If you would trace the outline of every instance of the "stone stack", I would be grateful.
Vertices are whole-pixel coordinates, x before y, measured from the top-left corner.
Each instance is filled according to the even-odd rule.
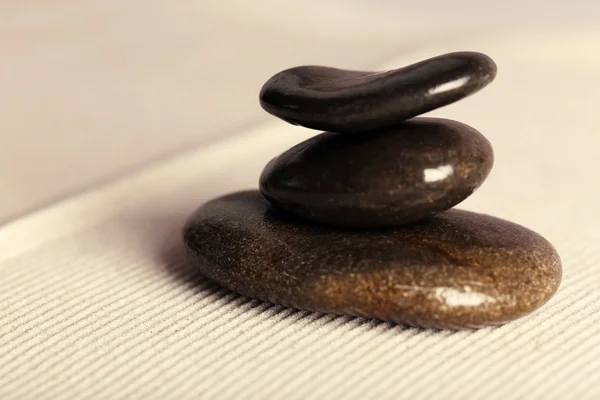
[[[452,120],[413,117],[464,98],[488,85],[496,75],[496,64],[484,54],[469,52],[445,54],[407,67],[385,72],[362,72],[315,66],[296,67],[276,74],[266,83],[259,94],[262,108],[289,123],[326,131],[288,150],[268,163],[260,178],[260,191],[238,192],[204,204],[189,220],[184,234],[190,258],[208,277],[242,294],[262,300],[306,310],[374,318],[421,327],[460,329],[502,324],[532,312],[546,302],[557,290],[561,277],[561,260],[552,245],[537,233],[513,223],[486,215],[450,209],[471,195],[484,182],[493,165],[493,148],[483,135],[467,125]]]

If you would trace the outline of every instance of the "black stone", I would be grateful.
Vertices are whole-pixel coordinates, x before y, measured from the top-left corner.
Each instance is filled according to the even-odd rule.
[[[493,165],[493,150],[486,138],[473,128],[455,121],[429,118],[416,118],[392,128],[372,132],[367,135],[350,135],[339,133],[323,133],[301,143],[272,160],[265,168],[260,178],[260,190],[273,204],[294,214],[315,221],[330,224],[357,227],[393,226],[420,219],[448,209],[462,201],[484,182]]]
[[[399,69],[383,72],[372,72],[352,71],[320,66],[301,66],[282,71],[267,81],[260,93],[260,103],[266,111],[288,122],[314,129],[342,132],[360,132],[393,126],[399,122],[449,104],[480,90],[492,81],[496,74],[496,65],[487,55],[474,52],[457,52],[436,57]]]
[[[184,234],[190,261],[208,277],[241,294],[265,301],[306,310],[367,317],[424,327],[441,328],[472,328],[501,324],[525,315],[542,306],[557,290],[561,277],[561,261],[553,246],[535,232],[510,222],[489,216],[464,211],[452,210],[415,223],[383,230],[351,230],[311,224],[283,213],[272,207],[256,190],[232,194],[207,203],[194,214],[185,227]]]

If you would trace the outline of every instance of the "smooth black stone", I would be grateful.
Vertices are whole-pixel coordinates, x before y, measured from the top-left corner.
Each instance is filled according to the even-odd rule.
[[[359,132],[383,128],[395,125],[402,121],[457,101],[483,88],[496,77],[496,64],[486,55],[474,52],[457,52],[439,56],[399,69],[383,72],[352,71],[320,66],[300,66],[280,72],[267,81],[260,93],[260,105],[269,113],[293,124],[315,129],[339,132]]]
[[[451,208],[472,194],[484,181],[493,166],[493,150],[486,138],[473,128],[455,121],[429,118],[416,118],[389,129],[371,132],[367,135],[351,135],[327,132],[307,140],[290,149],[271,161],[265,168],[260,178],[260,188],[265,197],[275,205],[294,214],[315,221],[330,224],[357,227],[393,226],[417,220]]]
[[[560,259],[552,245],[535,232],[513,223],[486,215],[456,210],[451,210],[425,220],[395,228],[374,230],[350,230],[311,224],[281,212],[273,207],[256,191],[246,191],[218,198],[202,206],[189,220],[184,230],[184,236],[190,261],[208,277],[224,286],[244,295],[282,305],[313,311],[361,316],[423,327],[444,328],[470,328],[501,324],[528,314],[545,303],[558,289],[562,272]]]

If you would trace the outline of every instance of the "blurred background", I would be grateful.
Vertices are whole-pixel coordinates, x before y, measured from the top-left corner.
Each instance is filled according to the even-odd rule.
[[[499,132],[498,115],[518,120],[537,118],[557,119],[552,125],[567,130],[588,126],[597,111],[600,40],[600,2],[593,0],[550,1],[544,0],[477,1],[317,0],[290,1],[196,0],[173,1],[163,0],[0,0],[0,223],[96,184],[127,173],[154,161],[239,132],[251,126],[273,120],[258,107],[257,94],[263,82],[280,69],[301,64],[319,64],[358,69],[394,67],[445,51],[478,50],[490,54],[499,64],[498,82],[469,102],[441,110],[460,120],[462,106],[469,110],[469,122],[488,135],[514,135],[516,140],[528,141],[527,136],[516,132]],[[482,111],[472,112],[479,103]]]

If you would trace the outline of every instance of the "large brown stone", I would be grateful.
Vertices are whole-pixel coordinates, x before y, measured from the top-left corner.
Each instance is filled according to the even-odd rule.
[[[456,210],[451,210],[425,220],[395,228],[372,230],[352,230],[309,224],[273,208],[257,190],[233,194],[213,200],[200,208],[187,223],[184,235],[190,259],[206,276],[235,291],[254,298],[306,310],[368,317],[416,326],[439,328],[471,328],[502,324],[525,315],[542,306],[557,290],[561,277],[561,262],[553,246],[537,233],[516,224],[486,215]]]

